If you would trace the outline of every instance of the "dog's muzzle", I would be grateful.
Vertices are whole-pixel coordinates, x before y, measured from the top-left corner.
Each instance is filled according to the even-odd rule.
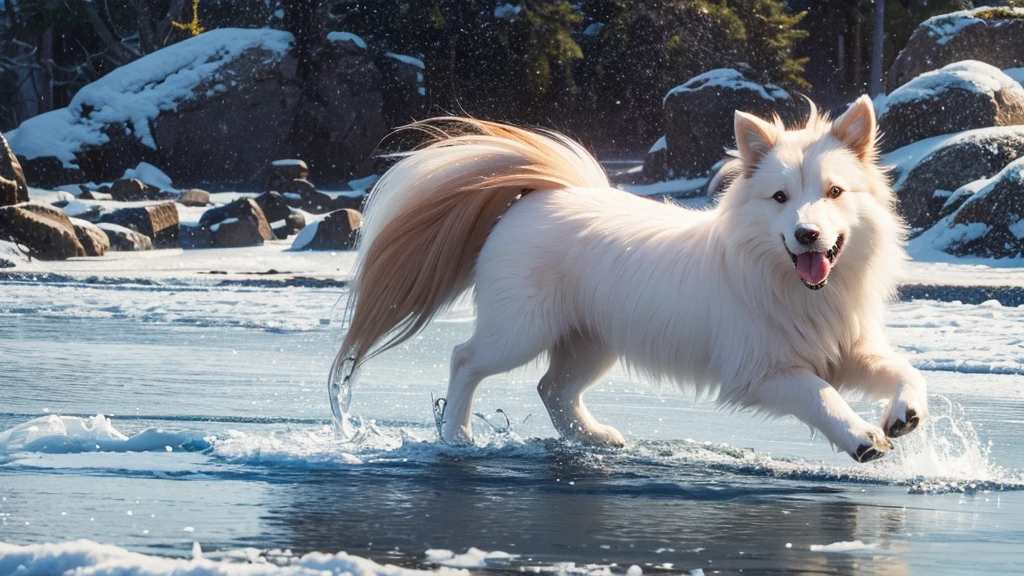
[[[812,290],[819,290],[827,284],[829,275],[845,243],[844,235],[839,235],[834,245],[828,250],[824,252],[811,251],[795,254],[790,251],[783,235],[783,245],[790,257],[798,274],[805,285]]]

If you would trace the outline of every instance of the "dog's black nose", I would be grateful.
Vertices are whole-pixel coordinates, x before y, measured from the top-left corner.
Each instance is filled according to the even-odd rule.
[[[813,244],[819,238],[819,231],[812,228],[802,226],[796,229],[795,233],[795,237],[800,244],[805,245]]]

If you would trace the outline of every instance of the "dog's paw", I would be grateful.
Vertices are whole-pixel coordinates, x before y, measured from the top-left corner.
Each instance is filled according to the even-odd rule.
[[[879,428],[872,427],[862,433],[860,443],[855,450],[849,452],[850,456],[858,462],[862,463],[877,459],[883,456],[892,449],[892,443]]]
[[[591,447],[604,448],[624,448],[626,444],[625,440],[621,433],[614,427],[602,424],[598,424],[590,429],[580,432],[575,439],[581,443]]]
[[[898,394],[891,402],[882,420],[882,428],[888,437],[895,438],[905,435],[917,428],[927,417],[927,406],[925,401],[907,398],[902,394]]]

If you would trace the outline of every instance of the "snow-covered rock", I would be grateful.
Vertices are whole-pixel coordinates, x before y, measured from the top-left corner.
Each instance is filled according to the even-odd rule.
[[[291,249],[295,251],[304,250],[349,250],[354,247],[356,239],[356,232],[361,225],[362,217],[358,211],[347,209],[330,212],[322,219],[306,226],[294,240]]]
[[[995,258],[1005,258],[1020,257],[1024,252],[1024,156],[1009,164],[995,176],[989,180],[987,184],[964,201],[956,211],[936,225],[932,242],[933,246],[948,253],[960,256],[977,256]]]
[[[109,222],[101,222],[96,225],[107,235],[110,245],[110,249],[114,251],[125,252],[132,252],[152,250],[153,246],[152,240],[148,237],[130,228]]]
[[[85,220],[74,218],[69,218],[75,232],[76,236],[83,247],[87,256],[103,256],[106,252],[110,250],[110,243],[106,233],[94,224]]]
[[[666,177],[703,177],[723,157],[726,149],[734,146],[734,111],[739,109],[766,118],[778,113],[786,119],[794,119],[798,111],[795,101],[786,91],[776,85],[755,83],[735,69],[716,69],[697,76],[668,92],[664,98],[665,132],[666,153],[662,153],[656,150],[648,156],[650,166],[645,162],[644,173],[662,174]],[[653,164],[663,157],[666,164],[664,171]]]
[[[179,187],[249,185],[261,168],[277,158],[304,158],[322,178],[341,180],[372,171],[372,152],[390,127],[413,116],[400,107],[405,98],[425,99],[417,93],[423,71],[413,65],[360,48],[355,40],[327,42],[318,54],[317,73],[300,78],[300,67],[291,52],[293,40],[288,32],[269,29],[215,29],[165,48],[119,68],[80,90],[68,107],[31,118],[10,134],[11,146],[25,161],[24,166],[30,184],[51,186],[76,181],[107,182],[121,177],[130,169],[143,181],[156,173],[138,174],[141,161],[158,168]],[[390,66],[410,70],[411,78],[397,79],[381,71],[376,60],[388,60]]]
[[[196,248],[208,247],[225,248],[256,246],[275,239],[272,229],[259,204],[251,198],[241,198],[222,206],[208,210],[200,218],[199,227],[209,230],[211,246],[189,246]]]
[[[918,26],[905,47],[898,55],[886,78],[886,91],[890,92],[926,72],[963,60],[976,60],[988,63],[1002,69],[1024,67],[1024,8],[1000,8],[984,7],[971,10],[961,11],[930,18]]]
[[[1008,126],[973,130],[951,135],[937,137],[907,146],[891,153],[884,158],[885,164],[896,164],[900,172],[894,186],[900,201],[900,209],[913,229],[927,229],[938,222],[943,206],[953,193],[962,187],[980,179],[992,177],[1012,161],[1024,155],[1024,126]]]
[[[925,73],[900,87],[876,104],[876,112],[883,137],[882,146],[884,151],[890,151],[930,137],[979,128],[1024,124],[1024,87],[995,67],[978,61],[964,61],[948,65],[939,70]]]
[[[30,202],[9,206],[0,207],[0,238],[13,241],[27,248],[29,255],[40,260],[60,260],[87,255],[78,239],[70,219],[61,210],[47,205]]]
[[[150,239],[154,248],[178,248],[180,244],[179,237],[180,222],[176,205],[172,202],[167,202],[146,206],[121,208],[102,215],[101,222],[113,224],[134,230]]]

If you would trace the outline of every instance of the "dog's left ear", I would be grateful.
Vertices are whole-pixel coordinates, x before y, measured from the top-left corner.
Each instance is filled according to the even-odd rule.
[[[831,130],[832,135],[850,149],[864,162],[873,161],[877,156],[876,142],[877,138],[877,125],[872,101],[867,95],[863,95],[852,104],[847,111],[834,121]]]

